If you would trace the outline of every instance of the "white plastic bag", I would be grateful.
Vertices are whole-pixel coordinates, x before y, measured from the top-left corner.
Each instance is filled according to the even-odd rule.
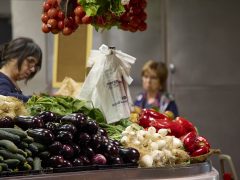
[[[130,72],[131,66],[135,61],[137,59],[118,50],[110,49],[107,45],[102,45],[99,49],[99,51],[95,50],[92,51],[88,62],[89,62],[88,66],[93,66],[89,73],[85,81],[77,98],[93,102],[94,107],[99,108],[104,114],[108,123],[113,123],[118,121],[123,118],[128,118],[130,115],[130,110],[132,103],[131,95],[130,94],[128,85],[130,85],[133,79],[130,76]]]

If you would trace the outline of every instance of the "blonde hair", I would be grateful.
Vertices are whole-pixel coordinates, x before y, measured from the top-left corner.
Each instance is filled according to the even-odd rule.
[[[160,86],[161,84],[161,89],[159,90],[164,91],[168,90],[167,89],[167,84],[168,70],[165,63],[161,62],[157,62],[153,60],[148,60],[150,61],[147,61],[144,65],[142,69],[142,74],[141,72],[142,78],[147,72],[152,71],[156,72],[157,76],[159,80]]]

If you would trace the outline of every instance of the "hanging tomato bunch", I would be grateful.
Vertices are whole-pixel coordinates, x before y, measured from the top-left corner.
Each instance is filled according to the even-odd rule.
[[[122,30],[134,32],[138,31],[143,31],[147,29],[146,21],[147,17],[145,10],[147,4],[147,0],[116,0],[112,1],[104,0],[92,0],[91,2],[84,0],[46,0],[43,4],[43,13],[41,19],[43,23],[42,26],[42,31],[45,33],[50,33],[57,34],[61,32],[64,35],[69,35],[73,33],[81,24],[90,24],[94,26],[96,30],[103,29],[110,29],[115,26]]]

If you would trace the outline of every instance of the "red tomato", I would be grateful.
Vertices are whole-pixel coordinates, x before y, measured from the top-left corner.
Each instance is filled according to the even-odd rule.
[[[52,8],[50,9],[49,9],[47,13],[50,19],[51,18],[57,18],[58,14],[58,10],[56,8]]]
[[[49,19],[47,22],[48,28],[49,26],[52,30],[53,29],[57,28],[58,24],[58,22],[54,19]]]
[[[43,13],[45,14],[42,14],[41,19],[43,23],[47,23],[48,19],[49,19],[47,13]]]
[[[47,24],[43,23],[42,26],[42,31],[45,33],[49,33],[50,32],[50,28],[48,28]]]
[[[68,27],[64,27],[64,28],[62,32],[63,35],[70,35],[72,33],[72,29]]]
[[[86,13],[85,12],[83,7],[81,6],[77,6],[74,11],[75,15],[79,16],[80,18],[84,17]]]

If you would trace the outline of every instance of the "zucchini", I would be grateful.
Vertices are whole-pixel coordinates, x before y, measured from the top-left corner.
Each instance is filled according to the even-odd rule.
[[[0,163],[0,165],[2,168],[2,170],[8,170],[8,165],[5,163]]]
[[[2,130],[0,130],[0,141],[1,139],[5,140],[9,140],[15,143],[19,143],[20,141],[20,137],[19,136]]]
[[[1,173],[3,169],[1,165],[0,167],[0,171]]]
[[[5,162],[7,164],[9,168],[16,168],[17,166],[20,162],[18,159],[6,159],[8,160],[4,160],[4,164]]]
[[[0,147],[3,147],[11,152],[16,153],[18,152],[18,147],[12,142],[8,140],[0,140]]]
[[[29,144],[30,143],[34,142],[34,139],[32,137],[28,136],[27,137],[23,139],[23,141]]]
[[[2,130],[13,134],[17,135],[21,138],[26,138],[27,137],[27,133],[24,131],[20,129],[12,128],[0,128],[0,130]]]
[[[0,150],[0,155],[4,157],[4,159],[17,159],[21,162],[26,162],[26,158],[20,154],[15,154],[5,150]]]
[[[33,161],[33,169],[36,170],[41,170],[42,168],[41,163],[41,159],[39,157],[35,157]]]

